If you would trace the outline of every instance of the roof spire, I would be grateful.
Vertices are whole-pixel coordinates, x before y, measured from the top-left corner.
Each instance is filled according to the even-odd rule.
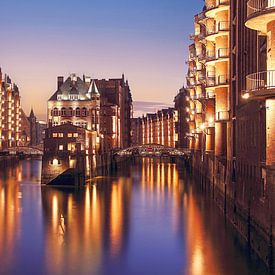
[[[92,79],[92,82],[89,88],[89,89],[88,93],[95,94],[99,94],[99,92],[97,86],[94,79],[93,81]]]
[[[30,117],[34,117],[35,115],[34,116],[33,106],[31,106]]]

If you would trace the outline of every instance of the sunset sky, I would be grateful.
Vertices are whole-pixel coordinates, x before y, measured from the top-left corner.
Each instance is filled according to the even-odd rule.
[[[9,0],[1,2],[1,28],[2,36],[0,46],[0,64],[2,71],[9,74],[14,82],[18,84],[21,91],[22,101],[24,110],[28,113],[32,105],[40,118],[45,118],[47,100],[56,89],[56,76],[61,75],[67,76],[72,72],[89,75],[95,78],[108,78],[119,77],[124,72],[129,81],[135,101],[150,102],[153,110],[155,103],[171,104],[177,91],[183,84],[186,70],[185,63],[189,41],[188,36],[193,30],[192,17],[201,10],[203,5],[203,0],[77,0]],[[139,103],[137,108],[142,108],[143,104]],[[150,104],[146,103],[147,109]]]

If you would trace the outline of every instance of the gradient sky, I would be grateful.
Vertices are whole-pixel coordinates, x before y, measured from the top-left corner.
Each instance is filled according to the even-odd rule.
[[[31,106],[42,119],[46,112],[46,101],[56,89],[56,75],[67,75],[73,72],[80,74],[84,73],[95,78],[105,78],[120,77],[123,72],[129,80],[134,100],[171,104],[177,91],[183,84],[186,70],[185,63],[189,41],[188,35],[193,32],[193,16],[201,10],[203,5],[203,0],[10,0],[1,2],[1,25],[0,64],[4,72],[9,74],[14,82],[18,84],[21,91],[22,101],[24,110],[28,113]]]

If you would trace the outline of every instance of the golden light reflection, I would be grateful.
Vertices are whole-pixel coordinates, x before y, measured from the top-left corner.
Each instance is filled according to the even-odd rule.
[[[122,210],[123,212],[122,205],[122,196],[121,192],[122,192],[121,188],[122,188],[121,184],[113,184],[112,188],[111,199],[111,212],[110,210],[111,218],[111,222],[110,226],[111,230],[110,229],[111,249],[111,255],[116,256],[120,250],[122,233]]]

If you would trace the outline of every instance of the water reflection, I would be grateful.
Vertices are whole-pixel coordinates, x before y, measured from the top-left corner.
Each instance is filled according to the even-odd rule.
[[[148,274],[260,274],[265,271],[260,264],[249,261],[245,253],[241,251],[234,241],[234,233],[226,227],[219,211],[204,197],[196,186],[176,164],[150,159],[142,159],[118,171],[113,177],[101,179],[82,190],[46,188],[39,185],[41,166],[40,161],[27,161],[6,169],[1,169],[0,186],[0,254],[1,260],[0,273],[7,274]]]

